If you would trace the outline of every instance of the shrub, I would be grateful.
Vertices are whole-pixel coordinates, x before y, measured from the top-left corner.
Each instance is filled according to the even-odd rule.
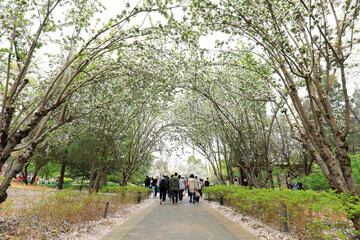
[[[351,158],[351,166],[353,170],[355,180],[358,186],[360,186],[360,155],[358,152],[358,154],[350,156]]]
[[[283,205],[286,204],[289,230],[301,239],[336,239],[346,239],[342,236],[351,236],[353,233],[353,226],[349,218],[350,214],[349,207],[355,211],[356,207],[349,205],[349,197],[342,194],[336,194],[332,192],[298,191],[293,191],[286,189],[282,190],[264,189],[250,189],[246,187],[238,186],[215,186],[202,189],[206,193],[218,199],[221,193],[224,198],[224,203],[245,215],[251,216],[279,230],[283,230],[284,213]]]
[[[117,175],[108,175],[107,177],[107,181],[110,182],[118,183],[119,181],[119,179]]]
[[[309,189],[317,191],[328,191],[331,189],[329,183],[324,174],[320,171],[316,172],[311,173],[309,176],[303,176],[298,179],[298,181],[304,182],[304,187],[305,189]]]
[[[149,190],[149,189],[145,187],[125,186],[106,186],[101,188],[101,192],[104,193],[115,193],[120,196],[120,198],[124,201],[136,201],[139,191],[141,194],[141,199],[143,199],[147,198]]]
[[[63,181],[63,183],[68,184],[73,182],[73,179],[71,178],[67,178],[65,177]]]

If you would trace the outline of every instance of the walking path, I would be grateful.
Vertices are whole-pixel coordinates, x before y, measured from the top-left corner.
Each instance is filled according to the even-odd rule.
[[[118,239],[135,240],[173,239],[180,240],[220,240],[224,239],[229,240],[233,240],[237,239],[244,240],[257,240],[258,238],[206,205],[201,203],[191,204],[186,196],[182,203],[172,204],[167,200],[165,204],[160,205],[158,200],[140,213],[127,221],[101,239],[104,240],[120,240]]]

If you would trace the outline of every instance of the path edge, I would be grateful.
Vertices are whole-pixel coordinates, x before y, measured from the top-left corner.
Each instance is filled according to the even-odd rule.
[[[259,240],[259,238],[245,229],[241,226],[227,217],[220,213],[216,210],[209,206],[205,203],[204,203],[200,205],[211,214],[214,218],[231,232],[239,239],[244,240]]]
[[[148,206],[143,210],[130,218],[124,222],[107,234],[100,238],[100,240],[119,240],[124,238],[139,222],[152,212],[153,208],[152,206],[159,203],[157,202],[159,201],[154,201],[153,203]]]

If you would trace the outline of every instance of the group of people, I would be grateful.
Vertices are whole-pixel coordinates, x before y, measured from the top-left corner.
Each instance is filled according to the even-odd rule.
[[[288,189],[295,190],[303,190],[303,183],[301,182],[297,182],[295,179],[293,182],[289,173],[286,178],[286,186]]]
[[[249,184],[247,178],[244,178],[243,180],[243,184],[241,185],[245,186],[249,186]],[[234,185],[236,186],[240,185],[240,184],[237,178],[235,178],[234,181]]]
[[[19,173],[16,177],[16,182],[18,183],[24,181],[24,176],[20,174]],[[36,185],[40,183],[40,178],[38,177],[36,177],[34,183],[34,185]],[[33,180],[32,179],[32,177],[28,176],[27,179],[29,181]]]
[[[149,188],[153,190],[153,196],[156,197],[159,188],[158,187],[158,183],[159,177],[153,178],[155,177],[151,177],[147,176],[146,177],[144,181],[145,187]]]
[[[153,195],[155,199],[159,190],[160,194],[160,204],[163,204],[166,200],[167,197],[171,199],[173,204],[176,204],[183,201],[183,198],[187,193],[190,198],[190,202],[194,204],[199,201],[200,197],[202,197],[202,190],[205,186],[209,186],[209,180],[208,178],[204,181],[193,174],[192,173],[188,179],[186,179],[177,173],[175,173],[170,177],[164,174],[160,179],[157,177],[155,178],[147,176],[145,180],[144,179],[145,186],[153,189]]]

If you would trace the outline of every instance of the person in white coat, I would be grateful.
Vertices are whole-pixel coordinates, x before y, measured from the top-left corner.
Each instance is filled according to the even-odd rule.
[[[184,178],[179,175],[179,182],[180,186],[179,197],[179,201],[182,202],[183,196],[183,194],[186,188],[186,182]]]
[[[197,191],[201,190],[201,184],[202,184],[200,180],[199,180],[197,176],[195,176],[196,185]],[[196,196],[196,201],[199,202],[200,196],[198,196],[197,198]],[[200,192],[199,193],[200,195]]]
[[[189,191],[190,199],[190,203],[191,201],[194,205],[195,203],[195,194],[197,190],[196,180],[195,179],[193,174],[191,174],[189,179],[188,182]]]

